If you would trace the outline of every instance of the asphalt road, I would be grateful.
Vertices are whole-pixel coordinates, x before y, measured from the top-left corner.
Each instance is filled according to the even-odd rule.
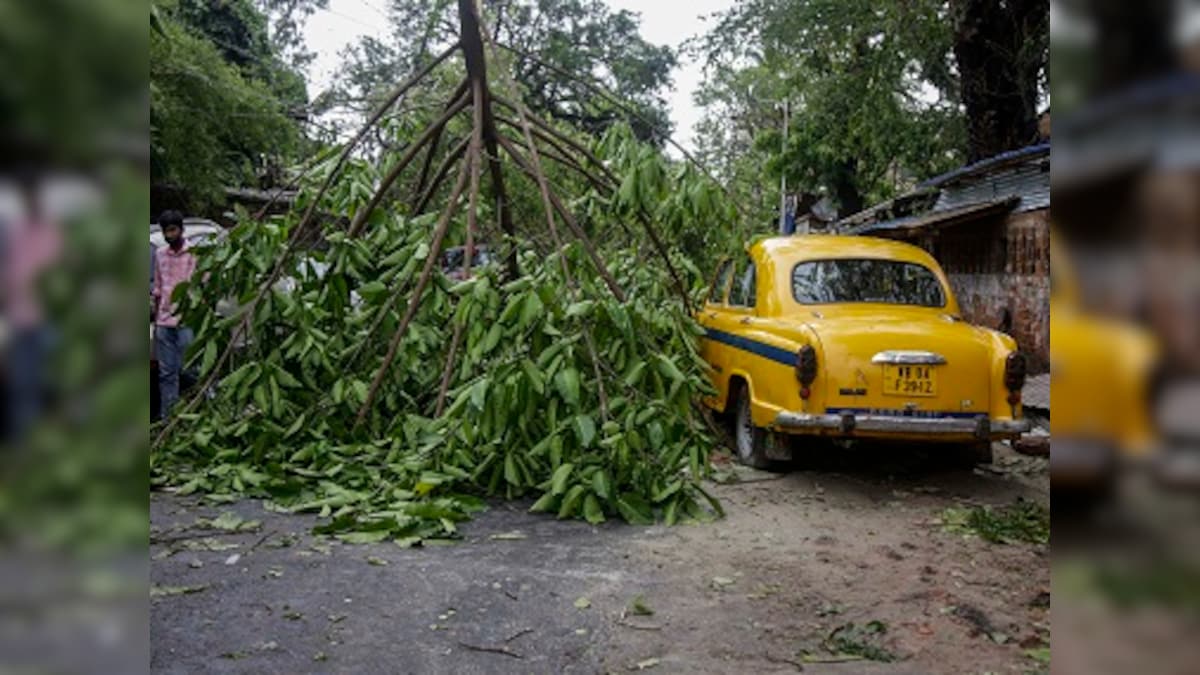
[[[1049,558],[1047,545],[998,545],[946,531],[939,519],[948,507],[1048,498],[1044,460],[1002,455],[994,467],[965,472],[916,462],[890,466],[875,456],[784,475],[748,473],[740,483],[714,486],[729,514],[724,520],[665,528],[606,523],[598,527],[526,513],[527,503],[499,502],[460,528],[464,538],[454,545],[403,549],[392,544],[350,545],[308,533],[316,518],[267,512],[255,501],[213,505],[196,498],[155,493],[151,503],[151,667],[157,673],[352,673],[591,673],[648,670],[654,673],[826,672],[838,673],[1025,672],[1039,669],[1027,652],[1049,638]],[[838,626],[875,621],[887,628],[877,641],[895,661],[823,662],[822,641]],[[198,531],[195,522],[229,512],[262,523],[251,531],[232,533]],[[653,615],[633,616],[628,609],[638,595]]]

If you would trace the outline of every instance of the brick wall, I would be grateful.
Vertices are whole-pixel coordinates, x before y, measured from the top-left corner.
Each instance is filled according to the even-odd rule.
[[[997,328],[1003,325],[1031,360],[1030,365],[1033,372],[1043,372],[1049,368],[1049,247],[1048,210],[1037,210],[948,228],[933,236],[931,250],[945,268],[965,319],[971,323]]]
[[[915,242],[933,254],[945,269],[965,320],[971,323],[993,328],[1005,328],[1029,357],[1032,372],[1045,372],[1049,367],[1049,234],[1047,209],[1027,212],[981,219],[926,233]]]

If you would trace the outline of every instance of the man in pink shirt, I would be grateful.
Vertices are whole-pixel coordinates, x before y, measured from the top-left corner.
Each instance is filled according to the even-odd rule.
[[[6,239],[0,264],[0,295],[10,335],[6,358],[6,430],[9,440],[20,441],[39,415],[44,394],[43,372],[51,341],[50,329],[46,322],[39,286],[45,274],[58,264],[62,249],[62,237],[57,223],[43,216],[41,205],[40,185],[36,178],[26,177],[19,187],[26,212],[5,234]]]
[[[161,214],[159,221],[167,245],[155,252],[151,296],[155,328],[155,344],[159,370],[160,418],[166,418],[179,397],[180,378],[185,355],[194,337],[191,329],[181,325],[176,306],[172,301],[172,295],[179,284],[189,281],[196,268],[196,257],[189,251],[184,235],[183,217],[178,211],[168,210]]]

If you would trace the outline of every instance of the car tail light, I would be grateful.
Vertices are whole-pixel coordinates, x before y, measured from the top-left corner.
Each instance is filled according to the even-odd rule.
[[[1004,382],[1006,387],[1009,391],[1017,394],[1019,400],[1020,392],[1024,385],[1027,373],[1027,367],[1026,360],[1023,354],[1014,351],[1007,356],[1005,365]]]
[[[811,393],[810,386],[815,379],[817,372],[817,359],[816,350],[810,345],[805,345],[798,350],[796,356],[795,369],[797,378],[802,386],[800,392],[802,398],[807,399]]]

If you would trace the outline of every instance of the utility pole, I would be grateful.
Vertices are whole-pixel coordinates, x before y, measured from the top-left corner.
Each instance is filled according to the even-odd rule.
[[[780,198],[779,231],[782,235],[787,233],[787,216],[786,167],[781,172],[781,193]],[[781,157],[786,153],[788,128],[789,122],[789,108],[788,99],[783,100],[783,121],[781,151]]]

